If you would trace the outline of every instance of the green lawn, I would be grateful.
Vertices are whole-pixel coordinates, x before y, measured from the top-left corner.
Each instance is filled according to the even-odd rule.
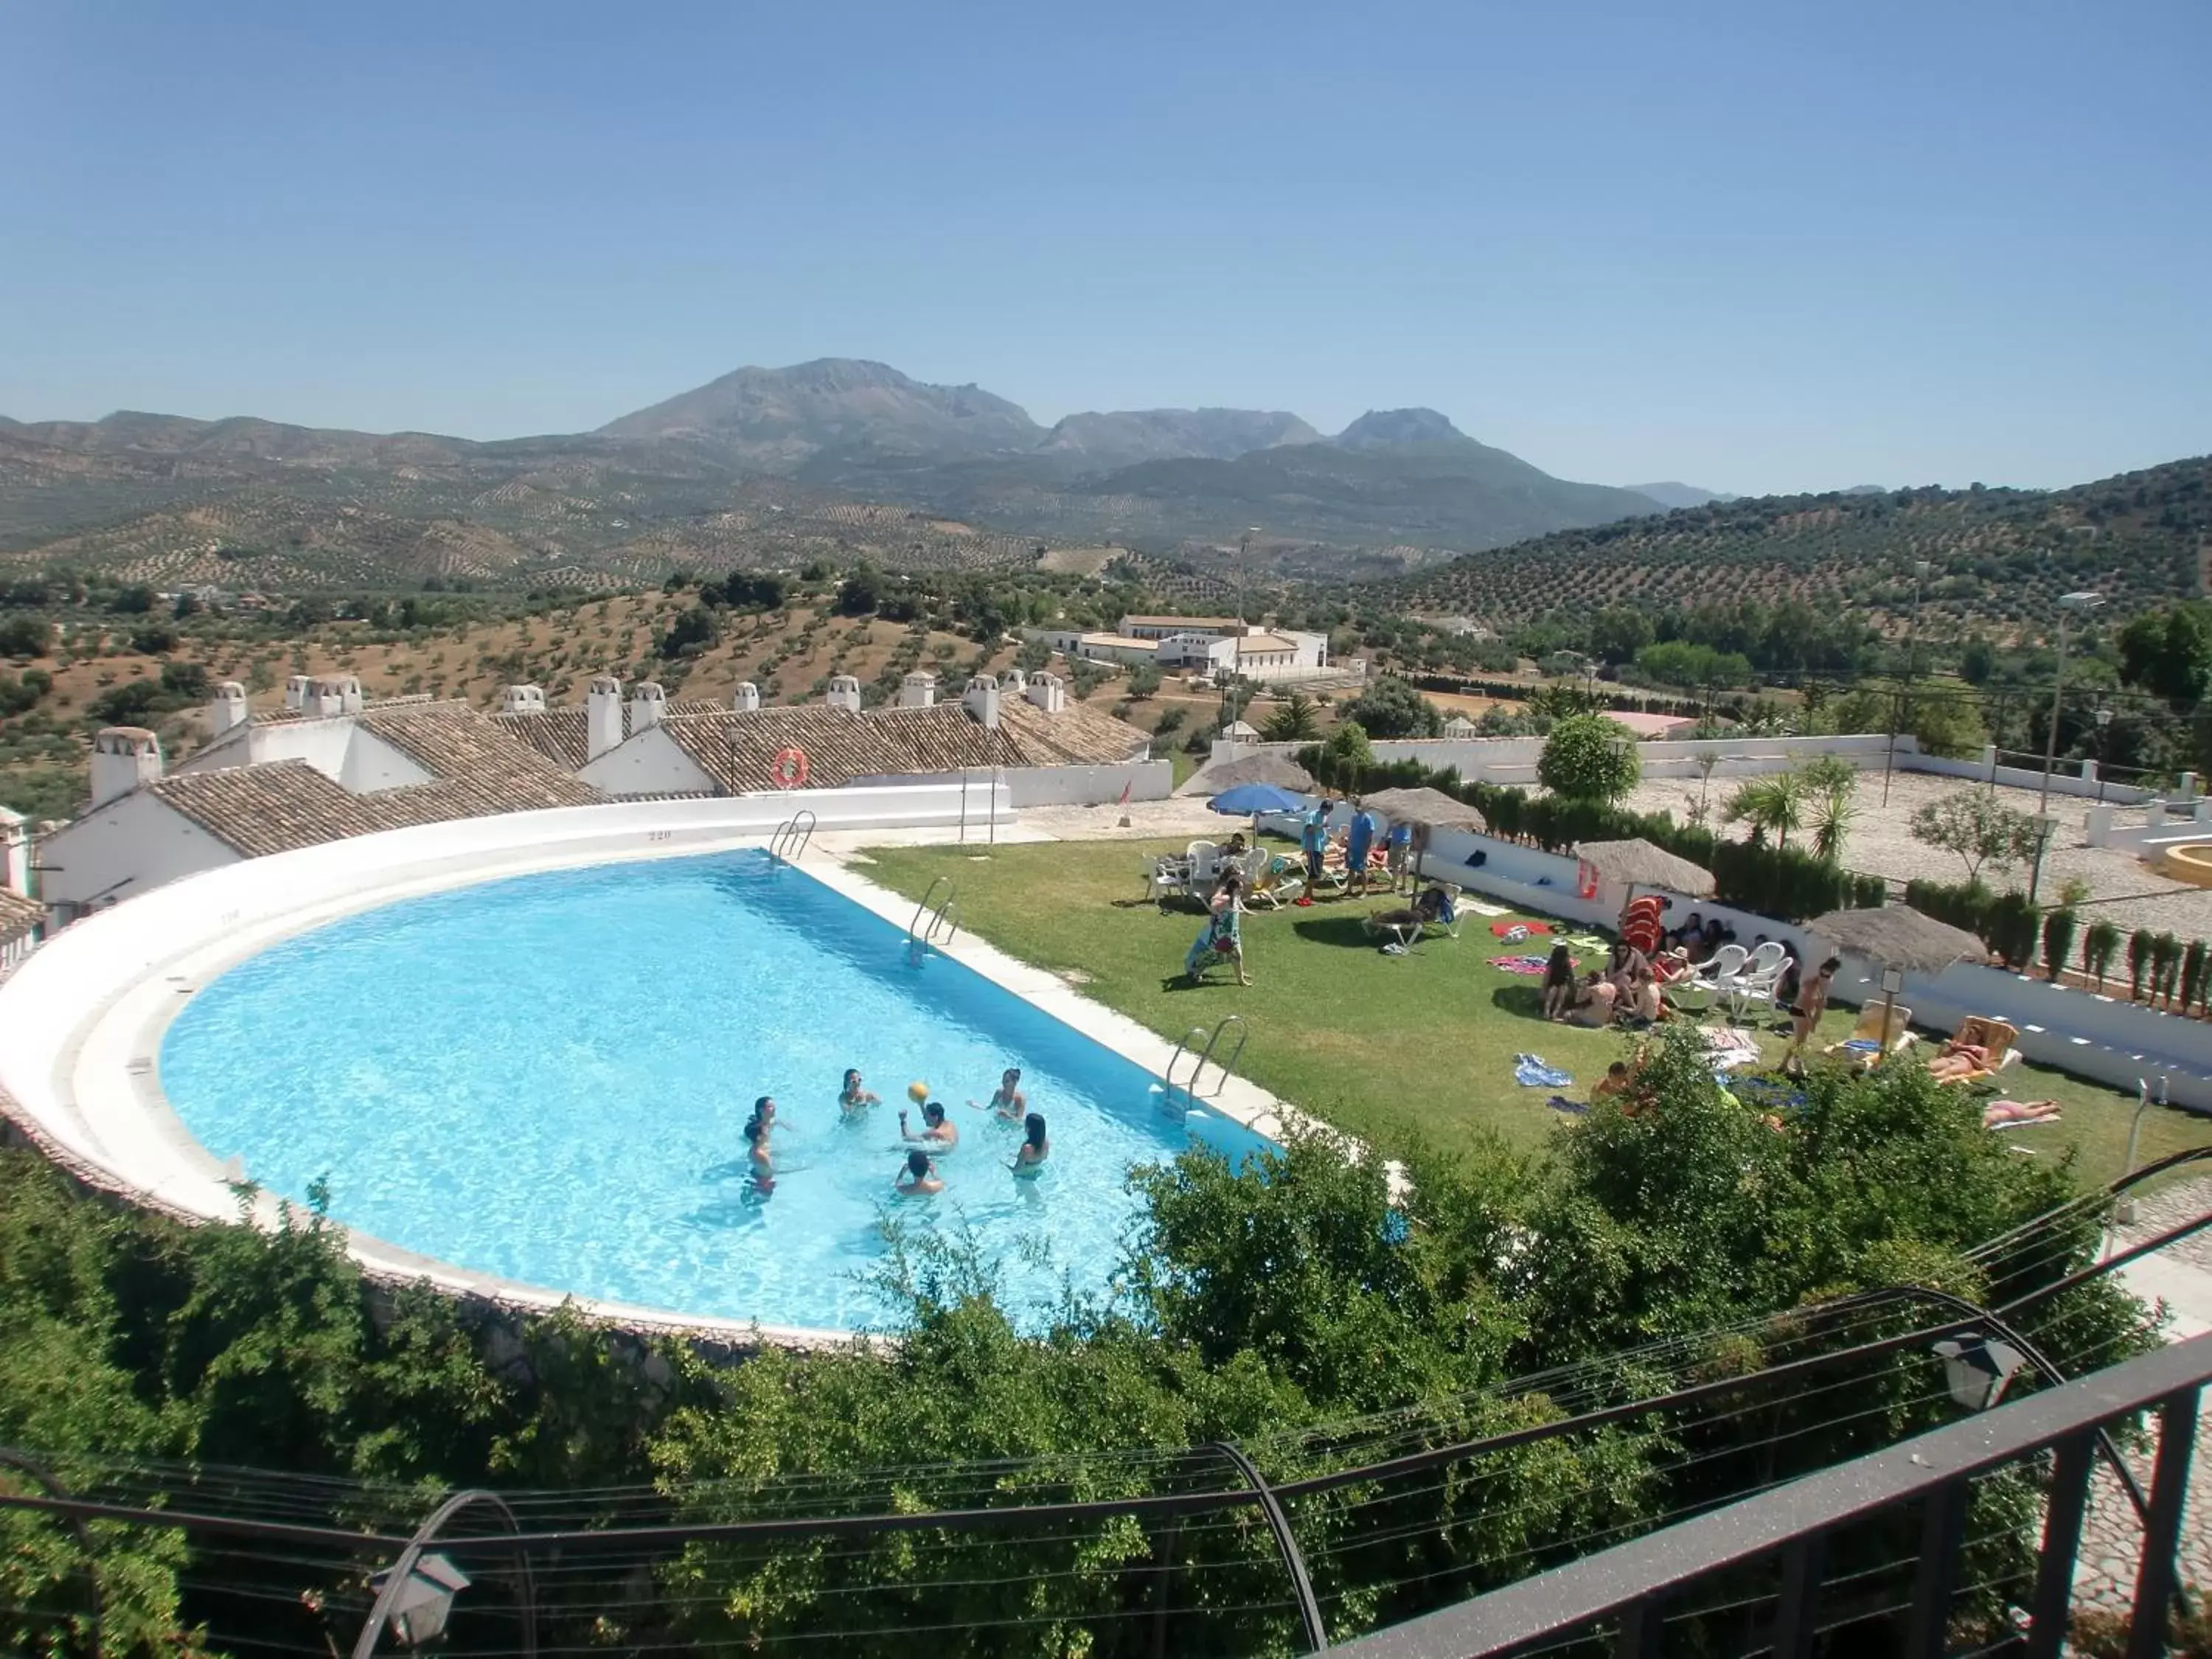
[[[1542,945],[1504,946],[1488,933],[1489,918],[1466,916],[1460,939],[1429,941],[1405,957],[1382,955],[1360,924],[1370,902],[1340,899],[1248,916],[1243,930],[1253,986],[1240,988],[1218,968],[1206,987],[1185,988],[1176,976],[1201,920],[1193,907],[1163,912],[1141,901],[1143,862],[1175,844],[1057,842],[1000,847],[987,857],[961,848],[872,848],[863,874],[913,898],[939,874],[954,878],[962,925],[1015,957],[1077,979],[1085,993],[1171,1039],[1236,1012],[1250,1030],[1238,1072],[1325,1121],[1363,1138],[1410,1123],[1446,1144],[1486,1127],[1523,1145],[1538,1144],[1561,1118],[1544,1103],[1548,1091],[1518,1087],[1511,1075],[1516,1053],[1533,1052],[1574,1074],[1577,1098],[1632,1042],[1622,1035],[1544,1024],[1537,1016],[1537,981],[1491,969],[1489,957]],[[2005,1093],[2017,1098],[2057,1097],[2064,1107],[2062,1124],[2007,1131],[2013,1143],[2047,1156],[2078,1142],[2086,1175],[2100,1182],[2119,1173],[2134,1097],[2032,1066],[2007,1073]],[[2155,1109],[2143,1123],[2142,1161],[2212,1140],[2212,1120]],[[1823,1041],[1847,1035],[1853,1014],[1838,1010],[1823,1028]],[[1779,1054],[1784,1037],[1760,1030],[1768,1059]]]

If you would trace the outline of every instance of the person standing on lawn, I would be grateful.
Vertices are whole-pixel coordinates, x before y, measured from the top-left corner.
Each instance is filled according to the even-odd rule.
[[[1352,802],[1354,811],[1350,825],[1346,850],[1348,890],[1354,896],[1364,896],[1367,891],[1368,868],[1379,825],[1376,818],[1357,796]]]
[[[1326,803],[1317,801],[1305,817],[1301,830],[1301,844],[1306,864],[1307,889],[1295,902],[1300,907],[1310,907],[1313,902],[1312,894],[1320,883],[1328,842],[1328,808]]]
[[[1840,958],[1832,957],[1823,962],[1816,975],[1801,987],[1795,1006],[1791,1007],[1792,1036],[1781,1060],[1781,1068],[1786,1075],[1796,1076],[1802,1074],[1802,1051],[1826,1012],[1832,981],[1841,965]]]

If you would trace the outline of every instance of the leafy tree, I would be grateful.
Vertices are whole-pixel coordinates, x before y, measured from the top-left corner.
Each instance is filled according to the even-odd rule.
[[[1163,678],[1162,672],[1156,662],[1140,661],[1132,665],[1127,672],[1127,693],[1133,698],[1144,698],[1151,696],[1159,690]]]
[[[2130,986],[2130,1000],[2140,1001],[2153,969],[2155,934],[2147,927],[2132,931],[2128,941],[2127,957]]]
[[[1538,762],[1538,780],[1553,793],[1570,799],[1612,802],[1633,790],[1641,775],[1640,759],[1630,734],[1619,723],[1601,715],[1586,713],[1559,719],[1553,724]]]
[[[16,659],[33,659],[46,654],[52,643],[52,627],[42,616],[21,614],[0,618],[0,654]]]
[[[1859,779],[1856,769],[1838,756],[1820,756],[1796,770],[1808,796],[1807,816],[1811,828],[1814,855],[1826,864],[1840,864],[1848,834],[1859,812],[1855,800]]]
[[[862,563],[846,576],[838,589],[836,609],[841,615],[860,616],[875,614],[882,609],[889,586],[882,573],[872,565]]]
[[[1992,862],[2001,866],[2027,862],[2035,855],[2039,832],[2031,815],[2002,804],[1985,791],[1970,788],[1960,790],[1926,804],[1915,811],[1909,823],[1912,836],[1923,843],[1959,855],[1966,866],[1968,882],[1978,882],[1983,865]]]
[[[2062,907],[2048,913],[2044,921],[2042,932],[2043,957],[2047,975],[2054,982],[2060,980],[2070,959],[2079,920],[2073,910]]]
[[[112,611],[122,614],[147,614],[154,608],[155,599],[154,590],[149,586],[138,584],[125,586],[118,590],[110,599],[108,608]]]
[[[1376,760],[1366,731],[1355,720],[1347,720],[1339,725],[1318,750],[1322,780],[1345,792],[1359,789],[1365,774],[1375,767]]]
[[[1316,704],[1304,693],[1295,691],[1271,711],[1262,728],[1262,736],[1270,742],[1310,742],[1319,737],[1319,721]]]
[[[2127,683],[2141,686],[2174,702],[2193,702],[2203,699],[2212,686],[2212,605],[2192,600],[2138,617],[2121,631],[2118,640],[2121,676]]]
[[[1358,723],[1371,738],[1384,739],[1435,737],[1442,731],[1443,718],[1439,711],[1407,680],[1397,676],[1386,676],[1377,680],[1346,708],[1346,718]]]
[[[172,697],[195,702],[204,700],[211,695],[212,684],[208,668],[201,663],[171,659],[163,664],[160,678],[162,690]]]
[[[721,626],[714,611],[702,603],[690,607],[676,617],[659,643],[658,655],[671,661],[685,656],[696,656],[712,647],[720,638]]]
[[[1995,677],[1996,667],[1996,653],[1990,640],[1977,633],[1969,638],[1960,649],[1960,674],[1969,684],[1978,687],[1984,686]]]
[[[1620,663],[1635,659],[1640,651],[1654,641],[1652,620],[1644,611],[1625,606],[1609,606],[1599,611],[1590,623],[1590,653],[1604,662]]]

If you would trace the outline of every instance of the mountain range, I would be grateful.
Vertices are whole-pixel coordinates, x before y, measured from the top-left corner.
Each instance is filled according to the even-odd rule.
[[[1017,404],[977,386],[929,385],[876,362],[829,358],[783,368],[744,368],[587,433],[479,442],[422,433],[374,434],[297,427],[246,416],[212,421],[126,411],[94,422],[0,421],[0,553],[104,562],[111,551],[245,538],[249,556],[271,535],[296,552],[343,544],[346,514],[403,526],[441,526],[442,543],[472,542],[518,576],[559,568],[649,568],[659,546],[719,563],[744,553],[705,529],[781,490],[780,510],[870,502],[1021,536],[1200,554],[1257,526],[1267,546],[1343,551],[1346,568],[1413,566],[1440,553],[1472,550],[1714,500],[1712,493],[1672,483],[1637,490],[1564,480],[1467,435],[1432,409],[1373,410],[1329,437],[1290,412],[1211,408],[1079,413],[1045,428]]]

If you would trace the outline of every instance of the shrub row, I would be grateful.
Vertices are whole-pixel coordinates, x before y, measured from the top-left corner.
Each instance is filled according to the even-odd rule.
[[[1348,793],[1389,787],[1432,787],[1475,807],[1485,816],[1492,836],[1559,854],[1569,854],[1580,842],[1641,838],[1712,872],[1720,902],[1782,921],[1799,923],[1836,908],[1878,907],[1886,901],[1887,885],[1880,878],[1856,875],[1796,848],[1756,846],[1677,823],[1665,814],[1639,814],[1601,803],[1530,793],[1516,787],[1462,780],[1455,769],[1433,770],[1415,761],[1377,762],[1342,777],[1317,744],[1300,751],[1299,761],[1319,779]]]
[[[1995,893],[1981,883],[1955,884],[1917,880],[1907,884],[1906,902],[1929,915],[1975,933],[2010,969],[2026,970],[2040,957],[2045,973],[2057,980],[2069,964],[2079,936],[2081,969],[2102,987],[2124,959],[2131,999],[2178,1012],[2212,1012],[2212,945],[2201,939],[2185,942],[2172,932],[2140,928],[2126,934],[2110,920],[2094,919],[2084,929],[2075,911],[2063,907],[2040,913],[2019,892]]]

